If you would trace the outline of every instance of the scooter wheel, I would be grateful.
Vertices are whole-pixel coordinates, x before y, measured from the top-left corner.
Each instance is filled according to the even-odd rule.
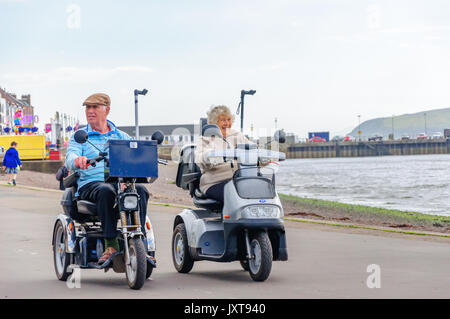
[[[179,223],[175,228],[173,233],[172,244],[172,252],[173,262],[175,267],[178,272],[183,273],[187,273],[191,271],[193,267],[194,262],[189,252],[188,242],[187,235],[184,223]]]
[[[127,280],[129,287],[136,290],[141,288],[145,282],[147,270],[146,251],[142,239],[138,238],[131,238],[129,241],[129,247],[128,245],[129,252],[130,264],[126,264],[126,274]]]
[[[68,267],[70,264],[70,255],[66,253],[65,248],[66,235],[64,231],[64,228],[61,222],[62,221],[58,221],[54,231],[53,238],[54,245],[53,246],[53,255],[55,272],[58,279],[62,281],[66,281],[69,276],[71,275],[72,271],[68,271]]]
[[[271,243],[267,233],[265,232],[258,232],[251,237],[250,244],[250,253],[253,258],[248,261],[249,268],[249,272],[251,277],[254,281],[265,281],[269,276],[271,271],[272,263],[273,256]]]

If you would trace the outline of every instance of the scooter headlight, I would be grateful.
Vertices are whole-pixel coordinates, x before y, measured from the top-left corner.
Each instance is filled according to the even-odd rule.
[[[122,207],[127,210],[131,210],[134,211],[138,210],[138,196],[135,194],[127,194],[122,197]]]
[[[249,206],[244,209],[242,213],[242,217],[245,218],[280,218],[281,213],[279,207],[272,205],[257,205],[253,206]]]

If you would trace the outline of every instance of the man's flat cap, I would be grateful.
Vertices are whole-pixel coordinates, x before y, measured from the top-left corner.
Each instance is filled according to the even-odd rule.
[[[86,105],[92,105],[97,104],[99,105],[110,106],[111,100],[110,102],[110,98],[107,94],[101,93],[96,93],[90,96],[84,101],[83,106]]]

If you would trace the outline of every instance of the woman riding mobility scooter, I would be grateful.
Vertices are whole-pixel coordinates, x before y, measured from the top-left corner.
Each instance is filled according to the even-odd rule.
[[[97,216],[95,203],[84,200],[80,200],[75,197],[77,186],[78,173],[73,173],[64,180],[65,189],[61,203],[64,213],[57,216],[53,233],[53,249],[55,272],[59,280],[66,281],[76,266],[82,269],[103,269],[107,271],[111,268],[116,272],[125,273],[129,287],[133,289],[139,289],[143,286],[145,279],[150,277],[155,264],[155,243],[153,231],[150,219],[146,217],[145,225],[141,225],[139,214],[139,196],[135,188],[135,183],[152,183],[158,176],[158,163],[166,164],[166,162],[157,158],[157,143],[160,144],[164,137],[159,131],[152,134],[152,141],[109,140],[107,146],[110,152],[99,151],[99,156],[88,160],[88,165],[96,166],[98,162],[105,161],[105,182],[115,183],[117,188],[116,204],[120,215],[121,224],[118,237],[120,250],[112,255],[107,261],[100,265],[96,262],[102,255],[104,248],[104,241],[102,229]],[[74,138],[77,143],[89,142],[87,132],[79,129],[75,134]],[[125,183],[126,187],[122,189],[121,185]]]
[[[288,260],[282,205],[275,189],[275,170],[270,162],[284,160],[286,154],[264,149],[259,149],[253,144],[242,144],[235,149],[213,150],[207,152],[207,158],[211,163],[218,159],[225,162],[233,160],[237,160],[239,167],[230,181],[225,184],[224,191],[224,203],[207,197],[199,190],[199,181],[202,174],[200,168],[196,165],[194,155],[195,145],[189,145],[182,147],[176,181],[177,186],[184,189],[188,189],[195,205],[201,209],[186,209],[176,216],[173,227],[172,252],[174,265],[179,273],[188,273],[192,268],[195,261],[206,260],[220,262],[240,261],[243,268],[250,273],[251,278],[256,281],[265,281],[271,272],[272,260],[280,260],[284,261]],[[203,136],[214,138],[223,138],[219,129],[216,125],[207,125],[203,130]],[[283,132],[278,131],[275,135],[275,139],[280,142],[284,142]],[[265,166],[259,164],[270,164]]]

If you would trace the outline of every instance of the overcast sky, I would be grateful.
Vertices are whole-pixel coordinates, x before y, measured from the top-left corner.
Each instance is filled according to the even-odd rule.
[[[108,1],[0,0],[0,86],[18,94],[30,94],[41,123],[47,123],[56,110],[84,118],[82,102],[90,93],[101,92],[109,94],[112,100],[110,119],[118,125],[134,125],[133,89],[146,88],[151,92],[140,99],[140,124],[174,124],[197,123],[211,105],[224,104],[236,111],[241,89],[255,89],[257,94],[246,98],[245,127],[255,126],[255,136],[261,128],[274,128],[274,119],[278,117],[278,127],[305,137],[308,131],[330,131],[332,135],[346,133],[358,124],[358,113],[363,120],[450,106],[450,0],[385,0],[341,0],[213,1]]]

